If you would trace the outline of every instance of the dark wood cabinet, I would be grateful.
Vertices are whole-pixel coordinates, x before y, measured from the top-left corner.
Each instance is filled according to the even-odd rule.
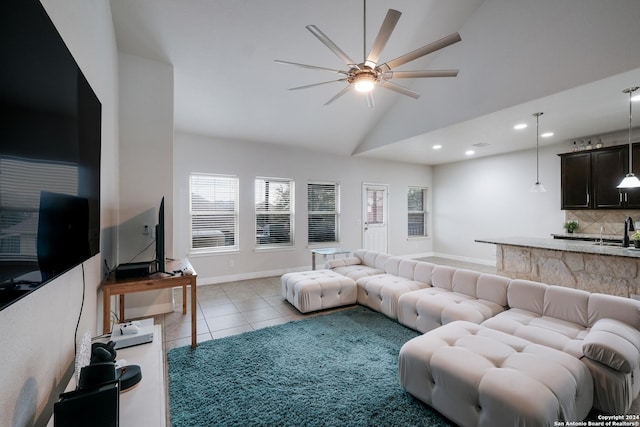
[[[604,150],[599,150],[591,152],[592,172],[593,208],[598,209],[612,209],[624,207],[625,200],[624,195],[617,187],[628,171],[628,146],[622,146]]]
[[[640,209],[640,189],[633,189],[625,191],[620,191],[617,186],[628,172],[628,144],[601,149],[561,154],[561,209],[565,210],[578,209]],[[633,144],[633,172],[640,177],[640,144]]]
[[[561,155],[561,194],[562,196],[561,209],[587,209],[591,207],[591,153],[583,152],[578,153],[573,153],[565,155]]]

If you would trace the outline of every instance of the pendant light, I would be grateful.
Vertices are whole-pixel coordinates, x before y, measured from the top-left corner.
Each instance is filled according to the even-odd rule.
[[[617,187],[619,189],[627,189],[636,188],[640,187],[640,180],[633,174],[632,169],[632,146],[631,142],[632,124],[632,100],[633,92],[637,90],[640,87],[631,87],[622,91],[629,94],[629,131],[628,135],[629,153],[629,172]]]
[[[544,112],[538,112],[533,114],[534,117],[536,117],[536,181],[534,185],[530,188],[530,192],[546,192],[545,187],[540,183],[539,176],[539,118]]]

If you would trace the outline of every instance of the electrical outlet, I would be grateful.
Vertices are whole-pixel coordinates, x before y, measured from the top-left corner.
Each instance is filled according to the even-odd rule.
[[[228,265],[229,263],[229,267],[234,267],[235,265],[235,263],[233,259],[230,259]]]

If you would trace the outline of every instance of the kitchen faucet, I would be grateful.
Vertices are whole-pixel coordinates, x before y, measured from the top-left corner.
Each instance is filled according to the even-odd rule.
[[[624,236],[622,242],[622,246],[625,247],[629,247],[629,232],[634,231],[635,231],[633,221],[631,217],[627,217],[625,220],[624,225]]]

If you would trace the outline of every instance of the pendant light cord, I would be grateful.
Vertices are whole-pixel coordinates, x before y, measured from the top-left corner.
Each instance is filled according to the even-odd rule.
[[[539,130],[539,117],[544,113],[542,112],[532,114],[536,117],[536,184],[539,184]]]
[[[638,87],[634,88],[630,88],[629,93],[629,131],[628,135],[629,151],[629,174],[633,174],[632,167],[632,146],[631,142],[632,126],[632,97],[633,93],[637,88]]]

